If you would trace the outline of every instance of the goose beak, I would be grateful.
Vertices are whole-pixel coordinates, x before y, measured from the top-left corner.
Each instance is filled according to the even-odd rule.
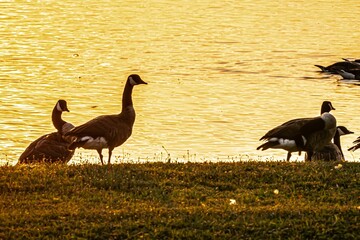
[[[141,79],[141,83],[140,81],[139,84],[148,84],[146,82]]]

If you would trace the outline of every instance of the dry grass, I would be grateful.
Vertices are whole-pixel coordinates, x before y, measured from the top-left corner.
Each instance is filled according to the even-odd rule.
[[[165,239],[221,239],[359,239],[359,181],[360,165],[356,163],[343,163],[341,168],[335,169],[336,163],[277,163],[240,162],[236,163],[169,164],[163,163],[131,164],[118,164],[111,167],[90,164],[66,166],[61,165],[9,166],[0,167],[0,239],[40,239],[49,238],[72,239]]]

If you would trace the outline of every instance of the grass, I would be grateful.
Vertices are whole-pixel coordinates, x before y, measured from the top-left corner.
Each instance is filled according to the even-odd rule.
[[[238,163],[194,163],[178,164],[170,163],[118,164],[110,167],[89,164],[81,165],[70,165],[0,166],[0,239],[142,239],[312,239],[359,239],[360,222],[359,183],[360,163],[342,163],[341,169],[334,163],[236,162]]]

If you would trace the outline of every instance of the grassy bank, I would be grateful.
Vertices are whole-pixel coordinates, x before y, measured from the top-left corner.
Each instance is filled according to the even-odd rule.
[[[360,221],[359,183],[360,163],[343,163],[339,169],[335,163],[267,163],[245,162],[244,163],[180,164],[151,163],[147,164],[124,164],[114,165],[108,170],[106,166],[94,165],[62,166],[60,165],[0,167],[0,239],[41,239],[45,238],[76,239],[159,239],[172,238],[195,239],[313,239],[359,239]]]

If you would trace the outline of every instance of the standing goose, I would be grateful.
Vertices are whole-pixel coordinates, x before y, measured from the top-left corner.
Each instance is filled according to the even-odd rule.
[[[355,133],[342,126],[338,126],[334,137],[333,139],[333,143],[330,143],[325,146],[320,150],[316,151],[311,158],[312,162],[313,160],[334,161],[344,161],[344,155],[341,148],[340,137],[341,136]]]
[[[102,149],[107,147],[109,151],[108,162],[109,166],[113,149],[124,143],[132,134],[132,129],[135,119],[135,112],[132,100],[132,91],[134,86],[140,84],[148,84],[142,80],[139,75],[133,74],[127,78],[122,99],[122,110],[120,114],[99,116],[73,129],[64,136],[72,136],[76,139],[69,147],[69,149],[73,149],[81,147],[85,149],[95,149],[98,153],[102,164],[104,164],[103,160]]]
[[[52,112],[52,120],[53,124],[57,131],[49,134],[44,135],[37,139],[29,145],[21,155],[19,159],[18,163],[39,163],[43,162],[56,163],[54,162],[67,163],[73,157],[74,151],[68,149],[70,143],[62,136],[74,127],[72,124],[65,121],[61,118],[62,112],[65,111],[69,112],[67,106],[67,102],[64,100],[58,100]]]
[[[301,133],[302,127],[316,118],[297,118],[299,119],[294,119],[286,122],[274,128],[267,132],[264,136],[259,139],[267,141],[258,147],[257,146],[257,150],[262,150],[262,151],[266,150],[270,148],[279,149],[283,149],[288,151],[286,160],[289,161],[291,157],[291,152],[299,152],[303,151],[304,143],[304,138]],[[330,101],[323,101],[321,108],[321,114],[335,110]],[[302,130],[306,132],[306,128]]]

